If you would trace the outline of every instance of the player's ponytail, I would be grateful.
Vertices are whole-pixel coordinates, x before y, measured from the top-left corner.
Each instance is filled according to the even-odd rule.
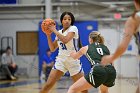
[[[100,36],[100,43],[103,44],[104,44],[104,37],[102,36]]]
[[[104,44],[104,40],[103,36],[100,35],[102,34],[98,33],[100,32],[95,31],[91,32],[89,36],[93,41],[93,42],[97,42],[101,44]]]

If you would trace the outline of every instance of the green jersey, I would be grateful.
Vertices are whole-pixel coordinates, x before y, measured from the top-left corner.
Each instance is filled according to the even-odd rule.
[[[91,70],[89,74],[85,75],[85,78],[87,81],[89,83],[94,87],[96,88],[100,86],[102,84],[108,87],[110,87],[114,86],[115,82],[114,84],[116,76],[116,71],[114,67],[115,66],[113,66],[110,64],[108,64],[104,66],[100,64],[101,60],[104,55],[110,55],[109,49],[104,45],[102,44],[97,43],[93,43],[93,44],[88,45],[88,49],[86,55],[86,56],[91,63],[92,66]]]
[[[93,65],[101,62],[101,58],[105,55],[110,55],[110,52],[108,48],[106,48],[108,47],[103,44],[101,44],[94,42],[96,43],[93,43],[89,45],[88,44],[88,49],[86,55],[86,56],[91,63],[91,65]]]

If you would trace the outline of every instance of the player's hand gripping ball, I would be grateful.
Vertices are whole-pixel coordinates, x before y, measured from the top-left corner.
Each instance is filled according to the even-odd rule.
[[[41,25],[42,31],[46,34],[51,34],[53,32],[49,30],[49,26],[52,25],[56,25],[55,21],[52,19],[48,18],[44,20]]]

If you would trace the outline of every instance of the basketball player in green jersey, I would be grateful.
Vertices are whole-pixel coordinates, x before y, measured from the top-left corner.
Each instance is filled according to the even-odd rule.
[[[91,67],[91,72],[86,75],[82,77],[77,81],[69,88],[68,93],[75,93],[92,88],[92,87],[96,88],[100,86],[100,89],[101,93],[108,93],[108,87],[110,87],[114,86],[115,82],[116,75],[116,71],[113,65],[112,67],[112,64],[108,64],[104,66],[100,64],[101,60],[101,58],[105,55],[110,55],[110,53],[108,49],[104,44],[104,39],[100,34],[99,32],[91,32],[89,36],[89,42],[90,44],[81,48],[78,52],[73,52],[69,55],[75,59],[77,59],[81,57],[82,55],[86,55],[86,56],[90,62],[92,66]]]

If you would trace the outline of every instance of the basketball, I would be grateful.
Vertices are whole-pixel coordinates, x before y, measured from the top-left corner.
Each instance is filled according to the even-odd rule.
[[[56,25],[54,20],[49,18],[48,18],[44,20],[41,25],[42,31],[46,34],[51,34],[53,32],[49,30],[48,26],[51,25]]]

